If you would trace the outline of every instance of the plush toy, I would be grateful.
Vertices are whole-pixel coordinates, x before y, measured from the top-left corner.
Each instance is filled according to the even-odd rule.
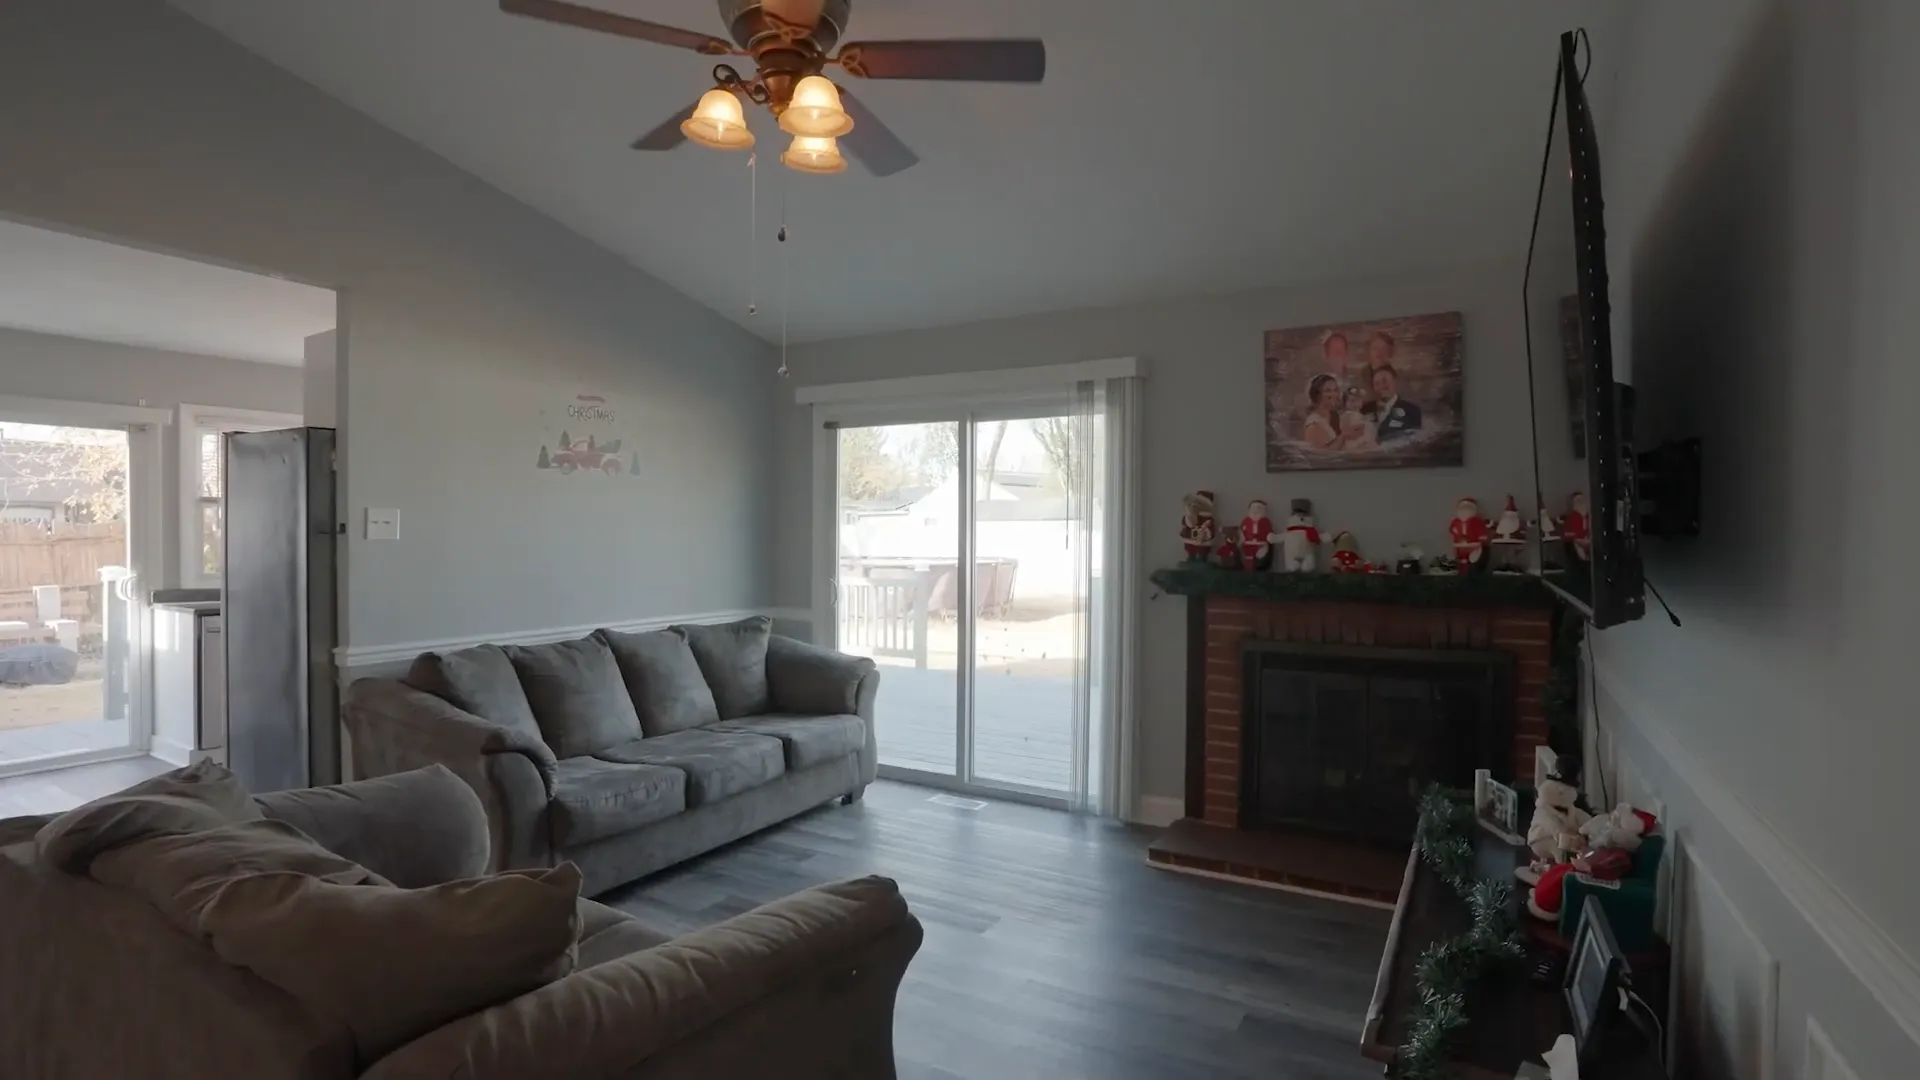
[[[1281,544],[1285,559],[1285,569],[1292,572],[1307,572],[1315,569],[1316,553],[1321,540],[1312,514],[1310,501],[1306,499],[1294,499],[1291,503],[1287,526],[1282,537]]]
[[[1180,537],[1189,561],[1204,562],[1211,552],[1216,536],[1213,492],[1202,490],[1190,493],[1184,497],[1184,510],[1180,530]]]
[[[1350,531],[1342,531],[1333,538],[1334,551],[1331,560],[1331,571],[1338,573],[1366,573],[1371,571],[1371,566],[1361,558],[1357,546],[1357,542]]]
[[[1248,504],[1247,512],[1240,525],[1242,563],[1245,569],[1265,571],[1271,568],[1273,557],[1273,547],[1271,541],[1274,530],[1269,514],[1267,503],[1263,500],[1255,499]]]
[[[1576,873],[1592,880],[1617,881],[1633,871],[1633,853],[1639,848],[1642,836],[1657,827],[1657,820],[1650,814],[1622,803],[1609,814],[1590,818],[1580,829],[1592,846],[1569,861],[1547,868],[1528,892],[1526,906],[1532,915],[1546,921],[1557,921],[1562,910],[1566,876]]]
[[[1577,787],[1560,778],[1550,777],[1538,787],[1534,812],[1525,838],[1537,861],[1554,864],[1564,863],[1586,847],[1586,839],[1580,831],[1591,816],[1576,805],[1579,795]]]

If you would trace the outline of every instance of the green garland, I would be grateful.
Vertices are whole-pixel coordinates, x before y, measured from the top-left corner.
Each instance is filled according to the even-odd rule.
[[[1401,1080],[1444,1080],[1453,1074],[1446,1060],[1449,1043],[1468,1022],[1464,994],[1469,983],[1490,966],[1522,956],[1522,945],[1509,910],[1512,890],[1510,881],[1477,880],[1473,874],[1472,832],[1476,815],[1469,797],[1434,785],[1420,799],[1416,839],[1424,859],[1438,876],[1468,904],[1472,914],[1471,927],[1459,936],[1430,944],[1417,961],[1415,973],[1419,996],[1404,1044],[1398,1048],[1393,1074]]]

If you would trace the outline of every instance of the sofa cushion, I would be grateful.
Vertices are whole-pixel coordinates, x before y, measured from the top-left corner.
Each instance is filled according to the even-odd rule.
[[[691,808],[712,804],[778,778],[784,771],[784,752],[780,740],[767,736],[702,728],[634,741],[603,751],[597,756],[608,761],[638,763],[672,767],[686,774],[686,807]]]
[[[475,791],[447,766],[438,763],[422,768],[329,786],[271,792],[254,798],[267,817],[291,824],[326,849],[368,868],[401,888],[424,887],[484,874],[489,867],[491,840],[486,810]]]
[[[687,777],[681,770],[656,765],[621,763],[590,758],[572,758],[557,763],[550,821],[554,846],[566,848],[627,831],[683,812],[687,805]]]
[[[577,903],[580,925],[577,953],[577,969],[583,969],[639,951],[666,943],[670,938],[621,911],[582,897]]]
[[[769,706],[769,691],[766,670],[768,643],[771,633],[771,618],[757,616],[731,623],[714,625],[688,625],[674,628],[683,632],[715,699],[721,719],[732,719],[766,712]]]
[[[446,653],[426,652],[415,658],[404,681],[415,688],[434,695],[468,713],[537,738],[542,734],[518,675],[505,650],[501,646],[486,644]]]
[[[198,927],[224,961],[248,969],[293,997],[312,1014],[342,1021],[351,1032],[363,1066],[443,1024],[546,984],[572,971],[579,932],[577,901],[581,878],[578,868],[568,862],[552,869],[515,871],[415,890],[335,883],[295,872],[250,873],[231,880],[201,914]]]
[[[856,715],[836,715],[824,716],[775,713],[714,724],[714,730],[733,731],[769,736],[779,739],[784,746],[786,769],[797,771],[860,753],[865,745],[865,722]]]
[[[640,721],[610,648],[596,636],[578,639],[534,646],[509,646],[506,651],[519,677],[542,735],[558,759],[583,756],[642,736]]]
[[[164,773],[61,814],[37,830],[36,840],[41,858],[69,873],[85,873],[92,860],[102,853],[152,837],[193,833],[263,817],[262,813],[231,771],[208,760]]]
[[[296,873],[343,885],[390,884],[377,874],[318,845],[292,825],[276,820],[257,820],[189,834],[155,837],[101,854],[93,860],[89,875],[101,884],[138,895],[184,932],[195,934],[203,911],[229,882],[243,875],[268,872]]]
[[[612,651],[646,736],[657,736],[708,724],[720,719],[715,697],[682,631],[670,629],[637,634],[606,630],[598,631]]]

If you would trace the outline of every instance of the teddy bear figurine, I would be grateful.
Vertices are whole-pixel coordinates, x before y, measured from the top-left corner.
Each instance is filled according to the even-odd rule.
[[[1537,789],[1535,806],[1525,839],[1537,863],[1552,864],[1564,863],[1588,847],[1588,840],[1580,831],[1592,816],[1576,805],[1580,794],[1576,786],[1557,775],[1545,779]]]

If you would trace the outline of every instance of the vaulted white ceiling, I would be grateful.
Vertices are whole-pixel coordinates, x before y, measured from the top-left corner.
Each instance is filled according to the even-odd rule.
[[[785,288],[796,341],[1164,296],[1385,275],[1524,251],[1559,31],[1587,24],[1601,42],[1624,5],[1595,0],[855,0],[848,38],[1040,36],[1049,46],[1048,80],[1039,86],[885,82],[858,83],[861,99],[921,154],[921,165],[891,178],[798,176],[777,165],[778,130],[761,114],[760,235],[750,244],[747,158],[688,145],[667,155],[632,152],[627,144],[706,89],[712,57],[503,15],[493,0],[172,0],[202,22],[774,341]],[[592,0],[605,9],[723,35],[714,0]],[[773,236],[783,200],[793,242],[780,253]],[[746,315],[757,247],[759,317]]]

